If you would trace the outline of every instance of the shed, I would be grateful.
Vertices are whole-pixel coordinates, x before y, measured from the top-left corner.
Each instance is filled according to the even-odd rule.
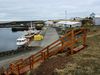
[[[47,21],[46,20],[45,25],[50,26],[52,26],[54,24],[53,21]]]

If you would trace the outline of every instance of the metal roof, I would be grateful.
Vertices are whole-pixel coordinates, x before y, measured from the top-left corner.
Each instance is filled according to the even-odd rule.
[[[79,23],[81,22],[77,22],[67,21],[60,21],[56,24],[72,24],[70,25]]]

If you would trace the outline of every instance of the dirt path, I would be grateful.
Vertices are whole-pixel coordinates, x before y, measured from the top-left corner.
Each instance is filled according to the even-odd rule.
[[[65,64],[72,61],[72,58],[70,57],[68,57],[64,55],[59,55],[57,56],[52,56],[54,57],[50,59],[45,61],[36,69],[34,70],[36,71],[31,71],[33,72],[29,75],[54,75],[54,72],[55,68],[59,69],[63,69],[65,66]]]
[[[97,36],[95,35],[100,35],[100,31],[94,34],[88,35],[87,34],[87,38]]]

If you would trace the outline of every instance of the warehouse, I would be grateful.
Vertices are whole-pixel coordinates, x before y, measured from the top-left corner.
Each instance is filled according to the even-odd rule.
[[[56,23],[55,26],[59,27],[57,26],[62,27],[81,27],[82,23],[81,25],[81,22],[77,22],[67,21],[60,21]]]

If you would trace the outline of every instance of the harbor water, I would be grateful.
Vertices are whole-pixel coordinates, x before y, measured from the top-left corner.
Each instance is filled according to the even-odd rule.
[[[0,28],[0,52],[6,51],[13,50],[17,49],[16,40],[16,39],[22,35],[23,33],[23,31],[12,32],[11,28]]]

